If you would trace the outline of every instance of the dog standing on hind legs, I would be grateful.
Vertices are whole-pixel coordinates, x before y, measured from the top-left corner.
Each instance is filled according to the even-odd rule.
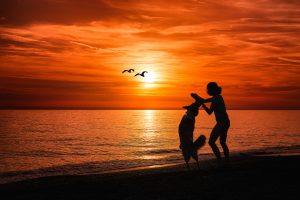
[[[203,146],[204,146],[206,138],[204,135],[200,135],[195,141],[194,143],[193,138],[193,134],[195,126],[195,119],[198,114],[199,111],[198,111],[201,104],[197,102],[195,102],[188,106],[182,106],[187,110],[186,112],[182,118],[178,128],[180,143],[180,148],[182,151],[183,156],[186,163],[187,168],[189,169],[189,161],[191,157],[197,162],[198,170],[199,168],[198,155],[197,153],[199,149]]]

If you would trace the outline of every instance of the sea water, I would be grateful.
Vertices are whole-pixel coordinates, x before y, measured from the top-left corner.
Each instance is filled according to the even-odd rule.
[[[55,175],[99,173],[111,170],[123,169],[183,162],[179,148],[178,131],[178,125],[185,110],[0,110],[0,183],[30,178]],[[232,152],[240,152],[253,149],[264,149],[270,147],[284,147],[300,145],[300,111],[296,110],[287,111],[281,110],[228,110],[231,126],[228,133],[228,146]],[[215,123],[214,115],[208,116],[204,111],[200,111],[196,121],[195,138],[203,133],[208,139],[211,130]],[[199,152],[199,158],[207,158],[207,154],[212,156],[211,150],[207,144]]]

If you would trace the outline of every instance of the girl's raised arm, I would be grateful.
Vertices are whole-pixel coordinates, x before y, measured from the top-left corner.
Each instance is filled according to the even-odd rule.
[[[203,102],[204,103],[212,102],[212,98],[207,98],[209,99],[204,99]]]
[[[209,109],[203,102],[202,106],[206,112],[210,115],[212,114],[213,110],[212,105]]]
[[[195,100],[199,102],[204,103],[212,102],[212,98],[205,99],[201,97],[197,94],[195,93],[191,93],[191,97],[195,99]]]

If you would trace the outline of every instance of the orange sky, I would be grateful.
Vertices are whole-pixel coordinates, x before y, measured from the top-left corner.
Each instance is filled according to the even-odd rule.
[[[23,0],[2,0],[0,6],[0,108],[92,108],[153,109],[179,109],[184,105],[191,103],[190,92],[195,92],[204,97],[208,97],[204,90],[208,81],[217,81],[223,88],[223,93],[228,109],[300,109],[300,1],[286,0],[202,0],[144,0]],[[135,68],[137,72],[145,70],[149,72],[145,78],[135,77],[131,74],[122,74],[122,69]]]

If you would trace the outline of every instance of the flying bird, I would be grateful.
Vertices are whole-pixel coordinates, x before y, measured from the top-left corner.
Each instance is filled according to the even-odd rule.
[[[141,75],[139,76],[145,77],[145,73],[149,73],[146,71],[141,72],[143,73],[138,73],[134,75],[136,76]]]
[[[122,74],[123,73],[128,72],[129,73],[134,72],[134,69],[131,69],[127,70],[123,70]]]

